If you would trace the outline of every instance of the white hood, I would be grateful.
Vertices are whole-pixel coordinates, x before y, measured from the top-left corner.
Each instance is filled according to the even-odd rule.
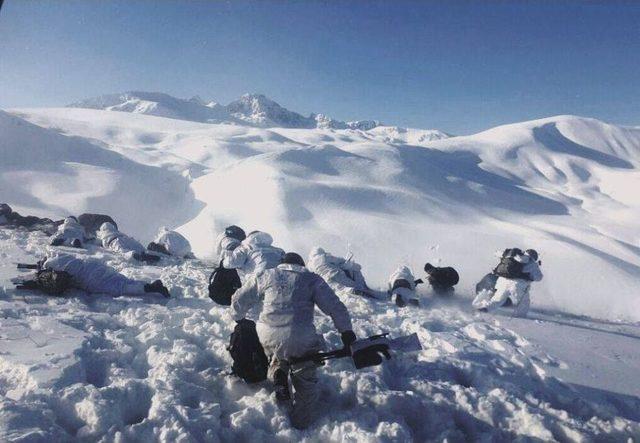
[[[270,234],[260,231],[256,231],[247,236],[247,237],[242,243],[243,245],[258,246],[271,246],[273,242],[273,238]]]

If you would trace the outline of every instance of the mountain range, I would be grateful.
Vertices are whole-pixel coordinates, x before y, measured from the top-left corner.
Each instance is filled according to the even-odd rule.
[[[215,102],[207,102],[196,96],[189,99],[176,98],[164,93],[135,91],[105,95],[84,100],[68,105],[70,107],[96,109],[144,114],[176,119],[207,123],[226,123],[267,128],[274,127],[308,129],[316,128],[323,129],[349,129],[368,130],[381,125],[380,121],[372,120],[363,120],[346,122],[333,119],[323,114],[311,114],[306,117],[298,113],[288,110],[269,98],[261,94],[246,94],[225,106]]]

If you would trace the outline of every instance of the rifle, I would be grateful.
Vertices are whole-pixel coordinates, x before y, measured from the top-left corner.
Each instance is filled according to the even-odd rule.
[[[351,344],[349,348],[343,348],[327,352],[319,352],[301,357],[293,357],[289,359],[290,363],[295,364],[311,361],[321,364],[328,360],[348,357],[352,358],[356,369],[378,365],[382,363],[382,356],[389,360],[392,358],[390,351],[407,352],[422,350],[422,348],[416,333],[394,339],[388,339],[389,332],[385,332],[380,334],[357,340]]]
[[[39,263],[33,264],[17,263],[17,269],[21,269],[40,270],[41,268],[41,264]]]

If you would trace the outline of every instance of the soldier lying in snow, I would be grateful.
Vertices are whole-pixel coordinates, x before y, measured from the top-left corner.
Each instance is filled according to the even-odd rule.
[[[147,250],[155,252],[159,252],[163,254],[180,258],[193,259],[194,257],[189,241],[183,236],[177,232],[169,230],[163,226],[159,231],[159,232],[155,240],[148,245]]]
[[[97,232],[97,238],[101,243],[104,248],[136,260],[154,263],[160,261],[160,256],[147,253],[144,247],[141,243],[117,230],[117,228],[111,223],[107,222],[102,224],[100,228]]]
[[[82,248],[86,239],[86,234],[84,228],[77,220],[75,216],[70,216],[65,218],[63,223],[58,228],[57,233],[52,236],[50,243],[53,246],[71,246],[77,248]]]
[[[361,266],[350,258],[346,259],[329,254],[323,249],[319,247],[315,247],[311,251],[309,256],[308,265],[309,270],[318,274],[337,292],[348,292],[357,295],[380,299],[387,299],[387,294],[372,290],[367,285],[364,277],[361,271]]]
[[[61,295],[66,289],[75,288],[91,293],[102,293],[114,296],[133,295],[139,295],[147,293],[156,293],[168,298],[170,295],[168,290],[159,279],[151,283],[130,279],[96,259],[81,259],[65,253],[45,259],[33,279],[19,282],[18,288],[39,290],[52,295]]]

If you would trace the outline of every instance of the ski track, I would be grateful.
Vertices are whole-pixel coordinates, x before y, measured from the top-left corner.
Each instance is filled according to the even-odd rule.
[[[517,334],[500,326],[500,319],[466,312],[458,302],[440,302],[426,296],[422,309],[398,309],[390,303],[379,303],[351,296],[343,296],[352,315],[356,333],[361,336],[382,332],[379,324],[396,336],[417,332],[424,351],[403,355],[378,367],[356,371],[348,360],[333,361],[319,370],[323,416],[309,431],[291,429],[286,412],[277,405],[267,382],[249,386],[227,373],[231,361],[225,348],[234,323],[227,309],[214,304],[206,297],[206,281],[212,265],[203,261],[165,262],[163,267],[140,266],[96,248],[86,251],[131,276],[148,279],[161,277],[172,291],[173,299],[88,296],[78,290],[61,299],[13,289],[8,279],[16,274],[14,261],[34,261],[47,251],[46,238],[37,233],[0,230],[1,326],[4,342],[0,358],[0,441],[56,441],[146,442],[255,441],[506,441],[517,440],[574,441],[602,440],[620,441],[640,437],[640,399],[632,396],[624,402],[613,396],[585,397],[571,386],[547,375],[544,367],[563,367],[563,362]],[[37,352],[64,338],[59,350],[38,354],[39,364],[16,364],[30,345]],[[318,314],[315,322],[331,347],[341,342],[329,319]],[[9,337],[10,326],[25,335]],[[22,345],[12,348],[11,339]]]

